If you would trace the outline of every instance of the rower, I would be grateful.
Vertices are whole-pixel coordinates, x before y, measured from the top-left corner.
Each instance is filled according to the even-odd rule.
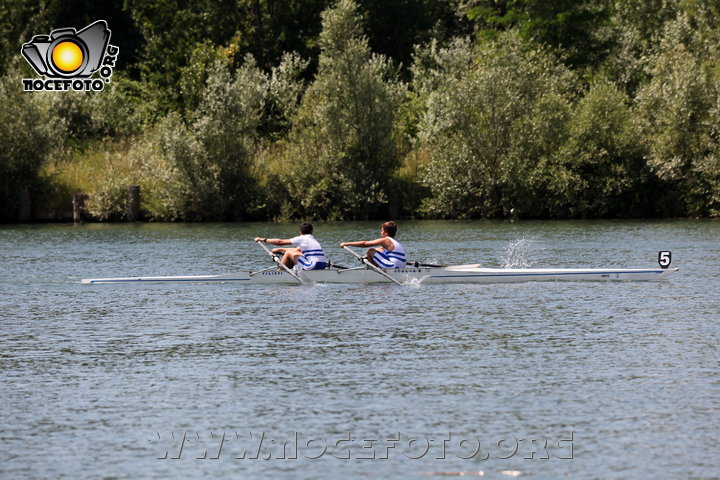
[[[363,247],[379,247],[377,248],[369,248],[366,253],[367,259],[374,265],[380,268],[387,269],[406,268],[406,262],[405,252],[403,246],[394,238],[397,232],[397,226],[393,221],[389,221],[382,224],[381,229],[381,237],[375,240],[365,241],[357,241],[340,243],[340,247],[350,246]]]
[[[326,268],[326,258],[322,247],[312,234],[313,232],[313,226],[308,222],[303,222],[300,226],[300,235],[290,239],[275,239],[255,237],[254,241],[257,242],[261,241],[273,245],[293,245],[293,248],[274,248],[271,253],[283,255],[281,262],[289,268],[293,268],[295,264],[298,264],[302,270],[322,270]]]

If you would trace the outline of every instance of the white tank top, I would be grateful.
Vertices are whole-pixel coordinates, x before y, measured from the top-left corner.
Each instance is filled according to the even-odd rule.
[[[314,238],[312,234],[306,234],[295,237],[290,240],[293,246],[299,246],[304,256],[317,262],[326,262],[326,258],[323,250],[318,241]]]
[[[386,237],[390,239],[394,246],[394,248],[392,251],[388,250],[385,251],[386,256],[395,264],[396,268],[404,268],[406,265],[406,257],[404,247],[398,241],[391,237]]]

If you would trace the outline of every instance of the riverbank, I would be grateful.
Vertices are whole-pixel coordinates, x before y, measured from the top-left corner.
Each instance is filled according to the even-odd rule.
[[[316,12],[307,21],[315,29],[269,55],[266,49],[246,41],[240,20],[212,40],[200,33],[211,13],[249,18],[240,7],[228,9],[193,5],[178,15],[193,27],[180,29],[188,40],[180,46],[162,35],[176,36],[161,9],[109,7],[138,44],[134,52],[122,46],[111,81],[99,92],[23,92],[21,80],[35,74],[18,53],[0,58],[0,138],[0,221],[67,219],[71,194],[87,194],[86,216],[101,221],[125,220],[127,187],[141,186],[140,216],[152,221],[224,221],[289,219],[468,218],[633,218],[720,217],[720,40],[717,8],[674,1],[658,10],[652,6],[620,3],[556,5],[536,10],[521,2],[500,22],[492,10],[460,3],[442,12],[421,3],[414,13],[436,26],[453,17],[453,29],[420,28],[405,39],[400,57],[377,49],[366,27],[373,25],[378,39],[403,33],[377,9],[346,0],[315,3]],[[36,31],[50,33],[54,10],[35,16],[33,7],[17,2],[11,15],[35,21]],[[6,28],[0,39],[16,53],[27,39]],[[274,12],[265,12],[279,30],[284,31],[287,19]],[[563,36],[573,32],[590,41],[585,43]]]

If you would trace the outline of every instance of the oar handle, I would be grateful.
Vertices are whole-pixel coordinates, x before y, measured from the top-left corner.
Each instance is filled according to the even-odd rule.
[[[381,269],[374,265],[366,258],[361,256],[347,246],[343,246],[342,248],[349,252],[353,255],[360,259],[363,263],[376,272],[382,275],[398,285],[402,285],[402,283],[385,272]]]
[[[265,246],[261,240],[256,242],[262,248],[272,257],[275,262],[278,262],[279,260],[277,256]]]
[[[303,283],[302,279],[297,275],[290,269],[274,254],[264,245],[262,241],[255,242],[262,247],[273,259],[273,260],[289,274],[296,279],[299,283]]]
[[[343,246],[342,248],[350,253],[364,263],[364,258],[358,254],[348,246]]]

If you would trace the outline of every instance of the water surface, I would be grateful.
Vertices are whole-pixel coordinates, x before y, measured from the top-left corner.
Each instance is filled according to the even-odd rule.
[[[531,283],[504,285],[364,285],[254,286],[231,284],[131,285],[80,285],[80,278],[135,275],[217,274],[271,265],[266,254],[251,242],[252,236],[289,237],[297,234],[294,224],[221,224],[53,225],[0,227],[0,425],[0,478],[257,478],[261,476],[296,478],[419,478],[482,473],[488,478],[717,478],[720,422],[719,287],[716,270],[720,256],[720,222],[688,221],[646,222],[401,222],[399,234],[411,259],[447,263],[481,263],[486,266],[585,267],[654,267],[658,250],[670,250],[680,271],[661,283]],[[378,223],[316,223],[316,235],[336,263],[354,263],[337,242],[376,237]]]

